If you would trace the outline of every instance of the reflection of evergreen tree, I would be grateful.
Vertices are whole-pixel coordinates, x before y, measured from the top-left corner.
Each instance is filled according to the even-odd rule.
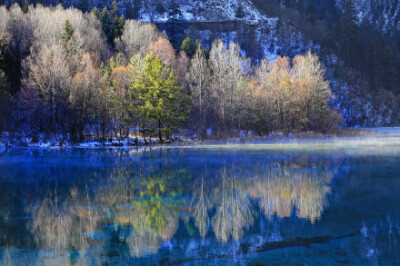
[[[101,162],[106,165],[110,164],[112,169],[105,179],[102,171],[92,173],[77,187],[54,191],[34,200],[29,215],[35,217],[28,227],[39,247],[49,247],[54,251],[67,250],[76,250],[70,254],[73,261],[79,260],[93,243],[92,234],[101,231],[104,236],[94,243],[106,253],[110,250],[114,250],[122,260],[132,257],[139,257],[157,253],[162,243],[174,237],[178,229],[180,218],[191,217],[201,237],[206,237],[210,224],[216,238],[224,243],[232,239],[239,240],[254,223],[256,214],[255,207],[259,206],[266,217],[271,220],[274,216],[289,217],[293,215],[292,211],[296,210],[296,215],[312,222],[320,218],[326,205],[326,196],[330,191],[330,184],[335,167],[305,155],[293,157],[283,156],[268,156],[268,163],[251,161],[251,170],[247,161],[236,161],[233,165],[222,164],[213,168],[190,166],[176,156],[176,151],[166,150],[158,150],[142,154],[130,151],[104,151],[103,155],[93,154],[92,162]],[[105,163],[104,156],[114,158]],[[187,200],[184,195],[191,195],[192,201]],[[185,225],[191,228],[191,224],[187,218]],[[194,168],[197,180],[191,177]],[[89,208],[76,208],[80,206],[92,206]],[[200,163],[206,165],[210,162],[205,161]],[[136,156],[134,166],[132,158]],[[106,229],[102,225],[112,226]]]

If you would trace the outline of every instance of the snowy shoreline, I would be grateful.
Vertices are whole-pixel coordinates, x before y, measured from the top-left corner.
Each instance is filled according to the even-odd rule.
[[[285,134],[281,132],[273,132],[265,136],[253,136],[250,134],[245,136],[222,139],[208,139],[202,140],[194,136],[185,137],[183,136],[177,136],[173,141],[166,140],[161,144],[158,139],[152,139],[150,143],[146,142],[142,137],[132,137],[121,140],[116,139],[108,140],[103,142],[96,140],[91,140],[79,143],[75,143],[63,142],[63,145],[59,145],[60,142],[56,139],[41,141],[33,143],[27,138],[22,138],[22,140],[16,141],[12,144],[8,143],[7,148],[4,142],[0,142],[0,150],[19,148],[57,149],[80,148],[111,148],[118,149],[152,147],[165,147],[170,146],[174,147],[191,146],[216,145],[228,145],[251,144],[281,144],[302,142],[307,141],[313,141],[333,139],[338,139],[350,137],[359,137],[374,136],[382,130],[374,129],[365,129],[345,128],[331,134],[324,134],[312,132],[292,133]]]

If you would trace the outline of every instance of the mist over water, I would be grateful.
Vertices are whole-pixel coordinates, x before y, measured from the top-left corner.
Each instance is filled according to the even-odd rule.
[[[279,143],[232,145],[208,145],[189,147],[159,147],[140,149],[68,149],[62,150],[22,149],[0,153],[0,265],[84,264],[90,265],[105,264],[215,264],[219,265],[267,263],[290,264],[396,264],[400,263],[399,245],[400,235],[400,129],[382,129],[365,137],[289,140]]]

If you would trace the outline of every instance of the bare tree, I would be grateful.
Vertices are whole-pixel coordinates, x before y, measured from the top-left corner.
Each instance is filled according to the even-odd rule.
[[[230,134],[232,134],[234,128],[238,123],[236,114],[238,110],[238,105],[242,103],[240,97],[243,96],[243,88],[245,77],[250,67],[250,60],[241,55],[241,53],[239,45],[231,42],[227,50],[223,40],[219,40],[213,43],[210,53],[210,64],[212,72],[212,78],[213,82],[211,86],[214,95],[218,101],[217,108],[217,112],[220,118],[221,130]]]
[[[298,104],[298,111],[303,113],[299,122],[302,122],[300,130],[317,130],[319,131],[329,129],[329,127],[336,126],[340,123],[340,118],[329,106],[332,95],[329,83],[325,78],[325,71],[321,66],[321,64],[317,56],[311,54],[310,50],[306,56],[296,56],[293,60],[293,66],[290,73],[294,90],[296,95],[299,95],[297,100]]]
[[[128,137],[131,124],[129,112],[132,103],[130,91],[131,74],[126,66],[118,66],[112,70],[111,74],[112,82],[112,87],[111,102],[113,119],[115,122],[115,130],[120,141],[124,138]]]
[[[195,55],[191,61],[189,72],[189,86],[191,99],[192,109],[192,116],[199,116],[195,118],[195,122],[200,124],[199,132],[202,137],[206,137],[206,128],[207,114],[209,113],[209,109],[212,105],[212,100],[210,86],[211,79],[209,66],[205,54],[204,50],[199,47],[198,48]]]
[[[151,43],[166,37],[165,34],[161,34],[158,30],[156,26],[152,24],[144,23],[134,20],[127,20],[124,27],[124,30],[120,39],[116,41],[116,46],[118,51],[122,52],[128,60],[136,54],[139,53],[143,56],[146,54]]]
[[[50,46],[43,46],[39,54],[34,54],[27,58],[23,65],[25,75],[22,83],[23,85],[23,90],[28,90],[32,89],[36,91],[40,99],[41,111],[42,128],[46,128],[54,132],[61,133],[65,136],[66,132],[65,124],[67,120],[65,116],[71,76],[67,64],[65,64],[66,59],[63,46],[59,44],[54,44]]]
[[[163,38],[153,42],[151,42],[148,48],[148,52],[151,52],[159,57],[167,67],[171,68],[175,70],[177,67],[177,62],[176,53],[172,45],[169,41],[169,40]]]
[[[99,75],[99,70],[95,67],[91,55],[87,53],[82,56],[82,58],[79,71],[73,77],[68,99],[69,105],[73,112],[73,121],[71,122],[70,131],[73,135],[73,139],[76,140],[83,141],[84,137],[84,129],[89,126],[96,116],[94,111],[96,108],[95,98],[97,94]]]
[[[0,6],[0,18],[1,16],[0,25],[0,38],[5,38],[7,34],[8,36],[9,34],[9,30],[8,30],[10,18],[10,13],[4,6]]]

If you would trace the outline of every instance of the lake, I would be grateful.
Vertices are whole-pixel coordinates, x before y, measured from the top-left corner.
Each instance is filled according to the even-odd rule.
[[[342,264],[400,264],[400,130],[382,130],[377,136],[371,137],[315,140],[309,139],[279,144],[217,145],[186,147],[158,147],[135,149],[14,149],[0,153],[0,264],[5,265],[66,265],[133,265],[174,264],[185,265],[270,264],[319,265]]]

